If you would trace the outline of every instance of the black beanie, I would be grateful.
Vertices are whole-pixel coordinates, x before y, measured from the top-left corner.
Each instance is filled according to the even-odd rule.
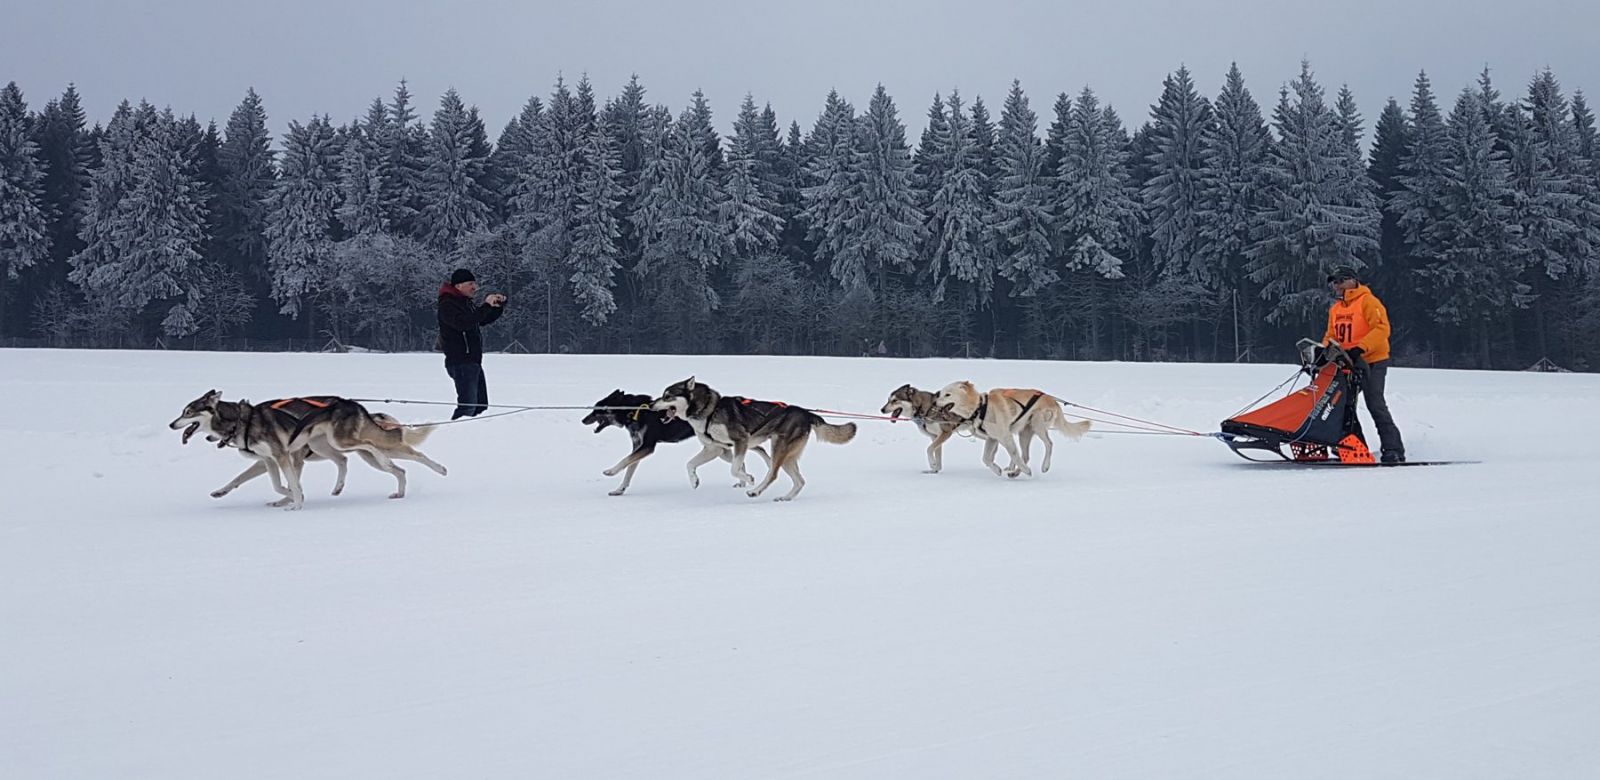
[[[455,270],[450,277],[450,283],[454,285],[476,280],[476,278],[470,270],[463,268]]]
[[[1357,272],[1354,268],[1347,266],[1341,266],[1334,269],[1334,271],[1328,275],[1327,280],[1329,283],[1340,282],[1347,280],[1355,280],[1359,281],[1359,276]]]

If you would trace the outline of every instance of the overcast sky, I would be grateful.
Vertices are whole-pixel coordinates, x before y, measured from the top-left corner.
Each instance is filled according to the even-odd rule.
[[[0,0],[5,29],[0,49],[0,81],[17,80],[34,109],[75,81],[92,121],[104,121],[121,98],[141,99],[223,123],[248,86],[262,94],[275,135],[292,119],[328,112],[339,123],[359,115],[374,96],[388,97],[399,78],[407,78],[426,118],[450,85],[481,110],[494,138],[531,94],[547,95],[557,74],[589,75],[601,99],[616,93],[631,73],[639,73],[651,100],[680,110],[697,87],[706,92],[724,134],[745,92],[773,105],[785,127],[794,118],[808,131],[831,87],[863,109],[876,83],[885,84],[916,139],[933,93],[982,94],[996,119],[1011,79],[1020,78],[1045,128],[1055,93],[1091,86],[1134,127],[1145,119],[1165,74],[1187,63],[1207,97],[1214,97],[1230,61],[1238,61],[1257,100],[1269,111],[1281,86],[1307,57],[1331,94],[1343,82],[1355,90],[1370,128],[1387,96],[1407,97],[1417,70],[1427,69],[1446,112],[1455,94],[1488,64],[1505,95],[1521,97],[1535,70],[1550,66],[1566,88],[1600,88],[1600,62],[1594,42],[1600,29],[1600,2],[1537,0],[1199,0],[1195,2],[1018,0],[904,2],[879,0],[624,2],[605,0],[466,0],[445,4],[382,0],[279,0],[243,4],[227,0]]]

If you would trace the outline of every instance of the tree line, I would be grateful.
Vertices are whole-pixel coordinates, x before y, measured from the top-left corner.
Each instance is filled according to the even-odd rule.
[[[1330,95],[1305,63],[1266,114],[1235,65],[1212,99],[1182,66],[1168,76],[1148,114],[1131,127],[1089,88],[1056,96],[1047,122],[1016,82],[994,116],[981,96],[933,95],[920,138],[912,144],[895,101],[880,84],[861,110],[834,90],[808,129],[746,95],[725,135],[701,92],[679,111],[649,101],[638,76],[602,102],[587,77],[531,98],[492,143],[478,111],[451,89],[424,120],[405,83],[344,124],[324,114],[293,121],[275,144],[261,98],[251,89],[222,127],[145,102],[122,101],[106,123],[90,126],[75,87],[32,112],[16,82],[0,91],[0,335],[18,343],[211,348],[238,341],[296,339],[392,350],[430,348],[435,295],[451,267],[466,266],[512,301],[493,338],[526,351],[820,354],[1217,361],[1285,359],[1299,335],[1321,335],[1331,268],[1356,266],[1389,306],[1399,364],[1522,368],[1542,358],[1582,370],[1600,362],[1600,158],[1593,115],[1580,90],[1567,96],[1552,71],[1534,73],[1522,98],[1503,99],[1487,69],[1453,98],[1438,98],[1426,73],[1417,75],[1406,105],[1390,98],[1369,134],[1349,88]]]

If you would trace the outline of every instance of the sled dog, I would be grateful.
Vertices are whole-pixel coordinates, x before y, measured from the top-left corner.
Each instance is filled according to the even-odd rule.
[[[595,425],[594,433],[598,433],[613,426],[627,430],[633,442],[632,451],[615,465],[602,472],[609,477],[623,472],[624,478],[621,485],[608,494],[614,496],[622,496],[630,485],[633,474],[642,460],[652,454],[659,444],[680,442],[697,437],[694,430],[684,419],[666,420],[663,412],[651,408],[653,396],[638,394],[629,394],[617,389],[595,403],[595,407],[582,421],[584,425]],[[762,447],[756,446],[751,448],[771,466],[770,458]],[[731,451],[723,451],[718,455],[725,460],[732,459]]]
[[[903,417],[911,419],[920,431],[932,439],[932,443],[927,447],[928,469],[925,473],[939,473],[942,468],[942,446],[963,427],[963,422],[950,411],[939,406],[934,392],[919,389],[908,383],[891,392],[880,411],[892,417],[896,421]]]
[[[398,499],[405,495],[405,472],[393,461],[399,459],[420,461],[442,475],[447,470],[415,449],[431,433],[431,427],[407,428],[389,415],[370,413],[359,403],[334,396],[310,396],[257,403],[222,401],[220,391],[212,390],[186,405],[178,417],[168,425],[173,430],[183,429],[183,443],[203,427],[207,439],[221,447],[232,447],[256,462],[227,484],[210,494],[220,498],[249,480],[267,473],[282,498],[271,505],[297,509],[304,505],[299,473],[307,460],[325,459],[334,462],[339,471],[333,495],[341,493],[347,472],[345,453],[355,452],[372,467],[396,476],[398,490],[389,497]]]
[[[748,490],[748,496],[758,497],[774,482],[780,469],[789,475],[794,487],[778,501],[792,500],[806,484],[799,470],[799,460],[814,431],[823,442],[841,445],[852,440],[856,432],[855,423],[831,424],[812,411],[785,404],[724,395],[691,377],[666,388],[651,407],[665,412],[667,421],[679,419],[688,422],[703,445],[702,451],[687,463],[690,484],[698,488],[697,468],[725,452],[731,455],[732,471],[740,487],[748,487],[756,482],[744,467],[744,454],[756,445],[766,442],[771,447],[770,464],[765,479]]]
[[[1053,454],[1053,442],[1048,434],[1053,428],[1073,440],[1080,439],[1091,427],[1090,421],[1067,422],[1059,400],[1041,391],[1032,389],[1002,388],[981,392],[969,381],[957,381],[946,386],[936,395],[936,403],[971,427],[974,434],[985,441],[983,463],[996,474],[1012,478],[1033,472],[1028,464],[1028,452],[1033,437],[1041,438],[1046,449],[1040,472],[1048,472]],[[996,450],[1002,446],[1011,459],[1004,472],[995,463]]]

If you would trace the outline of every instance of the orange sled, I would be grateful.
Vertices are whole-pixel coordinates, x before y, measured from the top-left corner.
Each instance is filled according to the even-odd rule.
[[[1302,372],[1312,378],[1309,384],[1285,397],[1243,412],[1223,422],[1219,436],[1234,452],[1247,460],[1263,460],[1250,456],[1250,451],[1267,451],[1287,461],[1304,462],[1374,463],[1375,459],[1364,442],[1356,414],[1359,383],[1353,359],[1334,343],[1324,347],[1308,339],[1299,343],[1302,359]]]

